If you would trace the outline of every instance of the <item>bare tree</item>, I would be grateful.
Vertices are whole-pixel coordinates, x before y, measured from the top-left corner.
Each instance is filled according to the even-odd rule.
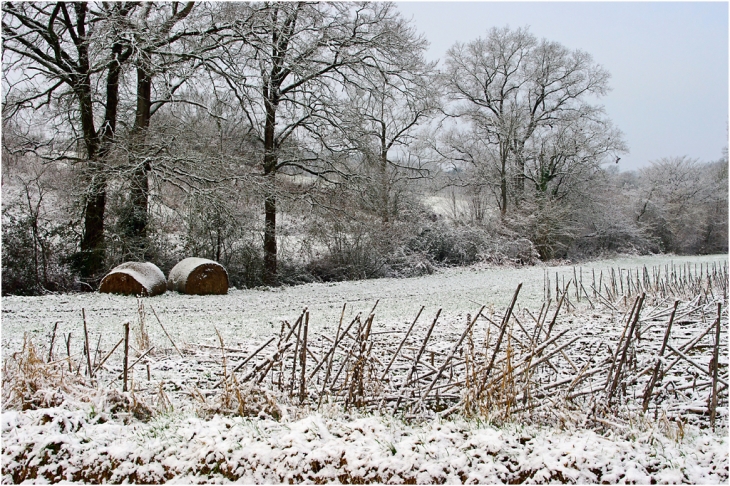
[[[402,38],[407,43],[389,58],[374,59],[357,79],[351,78],[346,88],[346,100],[342,123],[338,126],[343,136],[360,156],[364,166],[359,172],[363,175],[374,168],[374,174],[370,178],[374,194],[370,205],[385,223],[398,214],[397,192],[399,186],[411,180],[421,178],[428,174],[421,156],[414,150],[419,140],[418,130],[423,128],[435,115],[439,107],[437,92],[434,88],[436,65],[425,61],[423,57],[427,42],[412,31]],[[406,34],[408,27],[400,27]]]
[[[712,164],[705,164],[685,156],[663,158],[652,162],[651,166],[641,170],[639,174],[640,194],[636,209],[636,221],[648,231],[661,240],[664,251],[687,253],[722,251],[727,244],[727,161],[722,161]],[[710,244],[716,234],[721,238],[714,244]]]
[[[115,34],[114,25],[104,20],[126,16],[137,7],[135,3],[101,4],[99,10],[87,2],[19,3],[8,2],[3,5],[4,65],[5,80],[8,86],[4,116],[9,117],[23,109],[42,109],[54,103],[65,105],[64,100],[70,97],[76,104],[75,116],[68,118],[70,123],[69,132],[74,133],[79,126],[81,151],[72,145],[65,152],[66,158],[84,163],[82,173],[87,189],[83,199],[84,226],[76,265],[83,277],[97,277],[102,270],[105,256],[104,229],[107,183],[105,160],[115,137],[119,99],[119,83],[122,63],[132,54]],[[97,123],[95,105],[100,102],[104,108],[101,122]],[[103,86],[102,94],[97,92],[97,85]]]
[[[158,51],[170,48],[173,43],[183,37],[184,33],[172,31],[176,25],[189,15],[195,4],[191,1],[182,6],[179,2],[167,2],[163,3],[147,2],[136,17],[130,19],[128,43],[134,48],[135,55],[132,60],[135,66],[136,78],[136,103],[135,114],[130,136],[130,155],[132,159],[132,169],[130,183],[129,206],[126,211],[123,224],[126,230],[132,256],[143,261],[147,259],[147,241],[149,182],[148,176],[151,170],[151,158],[144,148],[146,136],[153,113],[161,106],[162,102],[153,103],[153,78],[158,75],[164,62]],[[181,83],[169,88],[173,93]],[[164,96],[171,93],[160,93]]]
[[[538,128],[523,150],[524,178],[530,182],[535,192],[559,200],[564,198],[572,192],[590,190],[590,185],[583,184],[596,176],[606,164],[613,165],[618,159],[618,155],[628,151],[621,132],[606,118],[602,107],[592,107],[584,105],[572,112],[568,112],[548,126]]]
[[[607,92],[609,75],[602,67],[594,63],[590,55],[582,51],[571,51],[558,43],[537,39],[525,29],[492,28],[486,37],[464,44],[457,43],[447,52],[444,79],[448,97],[452,102],[447,114],[466,120],[470,124],[473,137],[479,137],[492,147],[490,154],[498,175],[499,193],[498,205],[503,218],[507,213],[510,196],[510,187],[514,188],[514,200],[516,204],[524,195],[526,167],[530,154],[527,146],[539,131],[552,130],[558,122],[582,109],[585,98],[591,95],[600,96]]]
[[[135,51],[131,59],[136,77],[136,84],[134,90],[134,113],[128,140],[130,193],[127,206],[123,212],[121,225],[128,244],[127,252],[136,259],[147,259],[149,255],[147,248],[148,217],[150,193],[150,176],[154,169],[154,160],[159,158],[161,146],[147,143],[153,115],[169,103],[199,103],[186,97],[183,89],[193,77],[202,75],[203,59],[217,49],[218,45],[211,36],[224,30],[229,26],[219,21],[217,5],[196,6],[195,2],[147,2],[133,15],[128,18],[125,42]]]
[[[317,178],[335,178],[342,174],[332,161],[311,149],[317,141],[321,144],[320,127],[336,118],[333,113],[337,106],[339,90],[350,76],[365,68],[376,53],[388,53],[403,47],[403,22],[393,4],[372,2],[356,3],[266,3],[228,4],[229,16],[246,20],[235,23],[237,43],[227,43],[228,58],[210,64],[234,95],[262,149],[260,171],[269,187],[264,198],[264,282],[272,285],[277,283],[277,174],[302,174]]]

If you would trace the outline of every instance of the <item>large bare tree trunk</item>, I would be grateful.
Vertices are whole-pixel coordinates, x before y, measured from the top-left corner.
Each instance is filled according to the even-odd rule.
[[[265,88],[266,110],[266,117],[264,133],[264,173],[269,183],[264,202],[265,221],[264,236],[264,260],[263,283],[267,285],[278,285],[276,228],[276,220],[277,212],[275,190],[275,180],[277,161],[275,137],[276,115],[277,104],[276,99],[272,100],[268,99],[268,94],[275,95]]]
[[[508,190],[507,169],[507,154],[506,150],[501,150],[501,160],[500,189],[500,214],[503,220],[507,213],[508,198],[509,194]]]
[[[385,146],[385,140],[383,140],[383,147],[381,150],[381,154],[379,163],[380,179],[380,189],[382,192],[381,196],[382,214],[382,219],[383,223],[388,223],[390,219],[390,183],[388,175],[388,153],[384,146]]]
[[[515,202],[518,206],[520,201],[524,197],[525,181],[525,161],[521,155],[517,157],[516,167],[515,182]]]
[[[276,226],[276,217],[277,213],[276,204],[276,198],[274,194],[268,194],[265,198],[265,218],[264,241],[264,271],[263,280],[265,285],[278,285]]]
[[[104,267],[106,255],[104,232],[105,224],[107,177],[104,166],[104,161],[110,152],[115,139],[119,99],[119,83],[122,65],[133,51],[128,48],[124,53],[122,42],[115,42],[111,48],[112,56],[107,66],[106,99],[103,125],[97,133],[94,126],[90,83],[82,83],[82,91],[79,95],[83,130],[91,174],[88,193],[84,208],[84,230],[80,246],[81,252],[80,273],[83,278],[99,278],[105,271]],[[134,8],[130,3],[118,7],[115,12],[123,18]],[[85,45],[79,47],[80,61],[86,61],[88,57]],[[78,12],[82,5],[75,5]],[[80,16],[79,21],[86,17]]]
[[[123,224],[126,238],[127,250],[134,259],[144,261],[148,259],[148,244],[147,240],[149,191],[149,173],[151,169],[151,165],[145,153],[145,144],[151,116],[151,94],[152,78],[149,62],[149,55],[145,55],[137,68],[137,100],[135,120],[132,136],[132,156],[133,170],[131,178],[130,196]]]
[[[79,56],[78,61],[78,71],[75,78],[74,89],[78,97],[82,131],[87,154],[89,173],[87,194],[84,203],[84,230],[80,244],[81,255],[77,263],[79,272],[83,278],[92,279],[98,277],[103,271],[105,256],[104,227],[104,220],[106,200],[106,178],[100,158],[104,155],[100,149],[100,139],[94,124],[93,103],[91,83],[91,71],[87,43],[79,42],[76,47]],[[74,4],[77,20],[77,25],[79,32],[85,32],[87,4]]]
[[[78,269],[82,277],[93,278],[100,276],[104,269],[105,253],[104,220],[106,201],[106,177],[100,170],[92,178],[85,202],[84,209],[84,232],[80,243],[81,259]]]

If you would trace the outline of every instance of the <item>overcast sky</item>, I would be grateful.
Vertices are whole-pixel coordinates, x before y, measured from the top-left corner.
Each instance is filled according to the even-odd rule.
[[[630,152],[620,159],[620,170],[634,170],[662,157],[686,155],[704,162],[718,160],[728,143],[728,2],[400,2],[396,4],[406,18],[412,18],[416,27],[431,43],[428,58],[444,59],[447,49],[456,42],[467,42],[484,36],[491,27],[528,27],[536,37],[558,42],[570,48],[584,50],[611,73],[611,92],[600,100],[613,121],[624,133]]]

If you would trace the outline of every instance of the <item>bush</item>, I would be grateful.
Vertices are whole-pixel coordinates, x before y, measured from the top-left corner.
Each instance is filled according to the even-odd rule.
[[[441,220],[439,220],[423,227],[407,244],[410,251],[423,254],[436,264],[457,265],[465,265],[479,261],[487,245],[488,237],[482,229],[474,226],[451,225]]]
[[[568,251],[568,258],[585,258],[602,256],[608,254],[649,254],[660,253],[661,248],[658,240],[647,236],[640,228],[619,222],[603,221],[596,221],[593,225],[593,231],[589,231],[574,240]]]
[[[499,264],[534,264],[539,256],[530,240],[509,232],[504,228],[496,229],[488,225],[476,225],[452,224],[437,218],[429,221],[409,243],[409,251],[422,253],[435,264],[456,265],[467,265],[482,261]]]
[[[348,219],[343,218],[332,221],[324,219],[315,222],[310,228],[310,248],[324,248],[319,251],[312,249],[309,260],[305,267],[307,272],[316,280],[331,281],[354,280],[389,276],[388,255],[395,253],[398,238],[389,231],[394,225],[383,226],[376,218],[362,217],[358,219],[354,218]]]
[[[68,239],[64,226],[41,220],[36,215],[27,213],[22,205],[18,203],[3,208],[2,215],[2,295],[38,295],[51,291],[61,291],[73,289],[74,280],[65,258],[69,251],[64,242]]]
[[[363,217],[334,222],[323,219],[312,225],[310,232],[312,251],[306,267],[306,272],[318,281],[334,281],[386,277],[407,277],[433,273],[434,267],[468,265],[484,261],[499,264],[534,264],[538,257],[534,246],[528,239],[483,225],[455,224],[424,211],[407,215],[408,219],[395,222],[383,223],[376,218],[370,219]]]

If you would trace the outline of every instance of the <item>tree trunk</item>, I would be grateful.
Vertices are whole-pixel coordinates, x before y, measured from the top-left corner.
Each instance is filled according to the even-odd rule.
[[[84,230],[80,245],[81,255],[76,263],[77,269],[83,278],[92,279],[99,277],[102,272],[105,258],[104,221],[106,198],[106,176],[103,171],[103,164],[99,161],[100,151],[99,138],[94,126],[92,97],[89,77],[87,76],[77,86],[82,129],[87,155],[89,170],[88,189],[84,204]]]
[[[524,198],[525,184],[525,161],[524,154],[527,137],[531,136],[535,129],[536,125],[534,122],[531,122],[527,129],[527,133],[523,139],[514,141],[513,146],[513,152],[516,163],[516,172],[514,177],[515,185],[514,198],[515,206],[519,207],[520,203]]]
[[[121,64],[131,53],[131,51],[122,57],[122,44],[118,42],[112,46],[113,59],[109,62],[106,84],[106,100],[103,124],[98,134],[94,126],[91,87],[88,77],[79,86],[77,91],[79,100],[82,125],[90,172],[89,187],[84,206],[84,229],[80,246],[81,254],[76,264],[82,278],[90,279],[99,278],[103,272],[106,254],[104,234],[107,179],[102,162],[108,154],[114,141],[119,101],[119,80],[121,72]]]
[[[93,279],[100,276],[104,269],[105,253],[104,226],[104,219],[106,200],[106,178],[100,168],[92,178],[85,203],[84,212],[84,231],[80,245],[81,257],[78,269],[82,277]]]
[[[500,214],[503,219],[506,215],[508,202],[508,194],[507,171],[507,156],[506,152],[502,149],[501,158],[500,197]]]
[[[388,161],[387,157],[388,153],[384,146],[385,144],[383,139],[383,147],[381,150],[379,169],[381,197],[381,214],[383,223],[388,223],[390,214],[390,191],[388,173]]]
[[[136,260],[145,261],[148,259],[148,244],[147,239],[149,186],[148,175],[151,168],[149,162],[142,160],[135,160],[136,166],[133,171],[131,180],[130,197],[124,223],[125,227],[124,229],[127,240],[126,245],[131,257]]]
[[[130,196],[124,224],[124,231],[127,238],[128,251],[134,259],[145,261],[149,258],[147,237],[148,221],[149,189],[149,173],[151,169],[151,165],[145,153],[145,144],[147,132],[149,128],[151,115],[151,96],[152,76],[149,55],[145,53],[142,57],[140,64],[137,68],[137,100],[135,120],[132,136],[132,162],[134,166],[131,179]]]
[[[521,154],[518,154],[516,158],[517,160],[516,166],[515,183],[515,204],[518,208],[520,205],[520,201],[524,198],[525,178],[525,162]]]
[[[264,267],[263,284],[273,286],[278,285],[277,262],[276,220],[276,198],[273,191],[265,196],[265,218],[264,241]]]
[[[264,135],[264,173],[270,183],[264,200],[265,212],[263,284],[273,286],[278,284],[276,226],[276,214],[277,216],[275,189],[275,179],[277,164],[277,158],[275,142],[276,108],[276,101],[268,99],[268,89],[264,93],[266,101],[266,117]]]
[[[89,279],[97,278],[102,273],[105,256],[104,239],[104,215],[106,200],[106,178],[103,172],[103,167],[99,160],[100,142],[94,123],[93,103],[91,83],[91,70],[87,43],[80,38],[76,46],[79,57],[77,73],[74,77],[73,85],[79,102],[81,125],[89,168],[89,186],[84,204],[84,230],[80,246],[81,252],[77,266],[82,277]],[[86,17],[88,5],[83,2],[74,4],[77,20],[77,32],[83,35],[86,31]]]

